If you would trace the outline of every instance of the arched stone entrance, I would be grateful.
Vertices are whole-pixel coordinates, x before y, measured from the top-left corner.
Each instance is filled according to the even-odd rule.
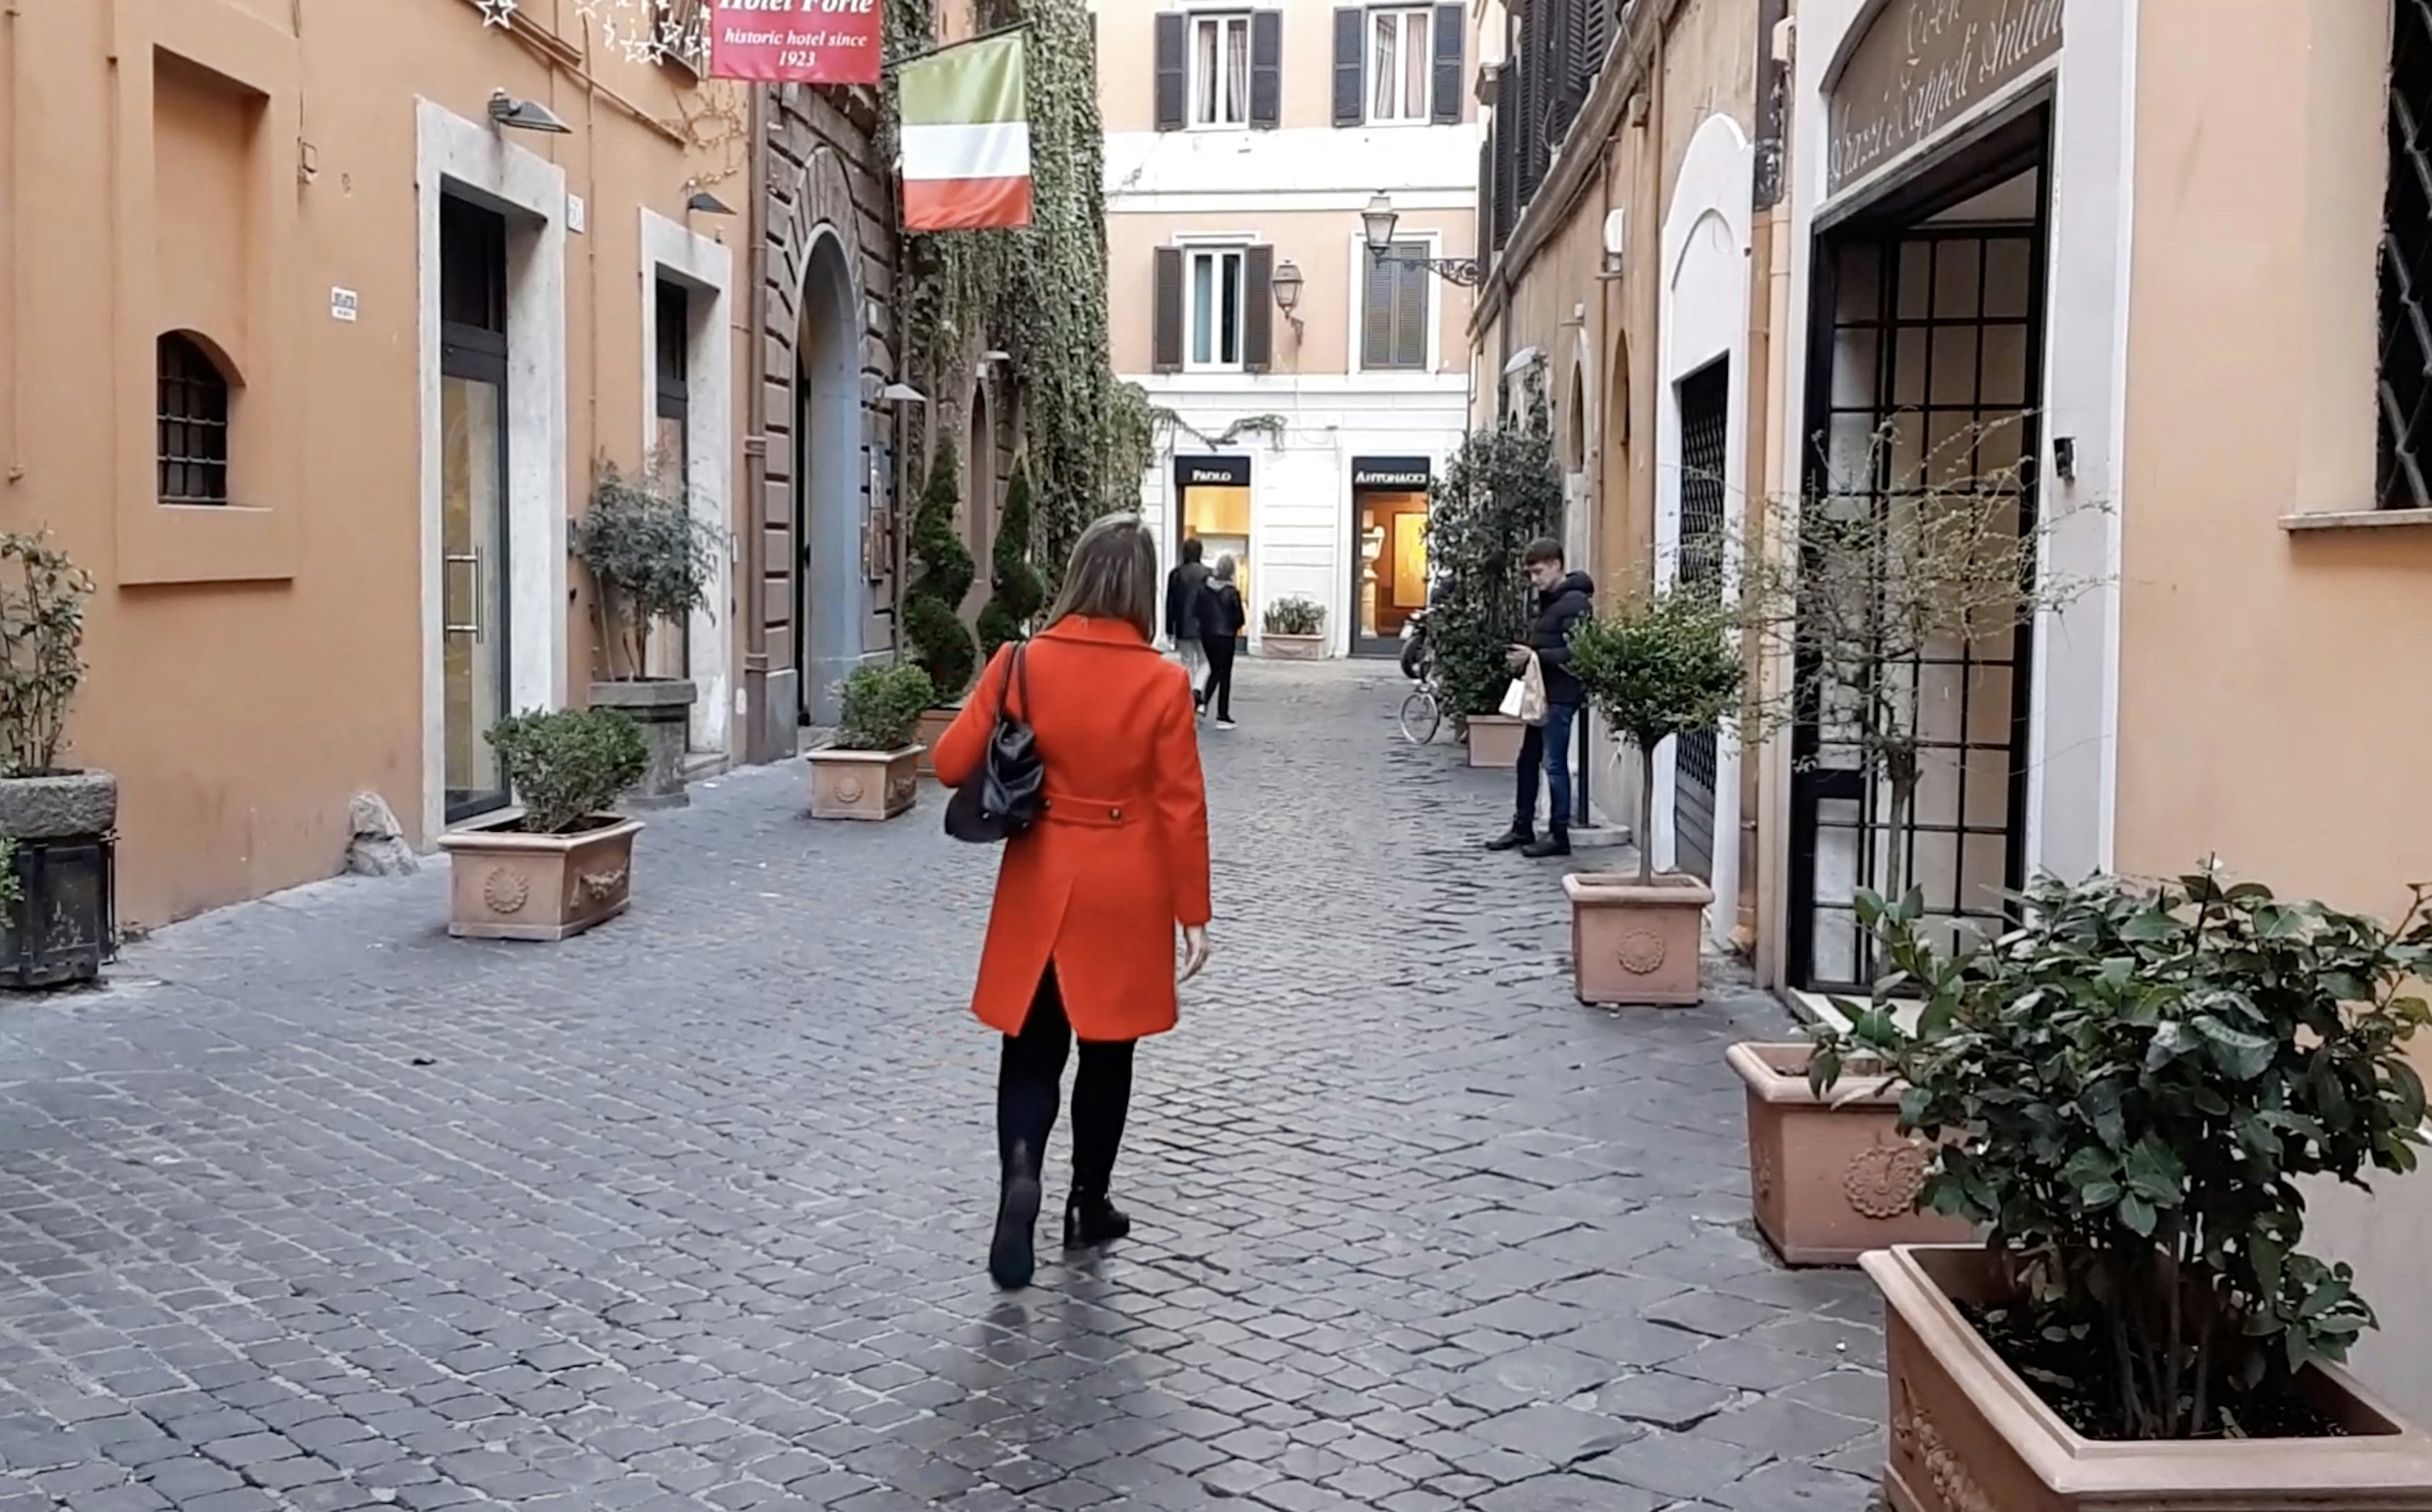
[[[795,609],[800,719],[809,724],[833,724],[838,715],[834,687],[861,658],[871,603],[860,540],[867,484],[857,311],[853,277],[839,238],[824,228],[814,237],[803,275],[795,344],[793,496],[794,539],[802,544]]]

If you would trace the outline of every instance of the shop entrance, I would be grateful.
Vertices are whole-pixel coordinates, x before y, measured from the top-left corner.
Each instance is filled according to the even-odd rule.
[[[1397,656],[1401,632],[1410,615],[1427,604],[1428,579],[1426,541],[1432,463],[1425,457],[1354,458],[1352,463],[1352,567],[1349,600],[1353,614],[1350,652],[1356,656]]]
[[[1950,155],[1942,168],[1843,220],[1819,237],[1805,433],[1816,438],[1803,484],[1808,519],[1895,520],[1961,495],[2001,498],[2021,532],[2034,529],[2044,335],[2048,110],[2039,108]],[[1814,991],[1865,991],[1878,966],[1852,907],[1858,891],[1922,891],[1928,926],[1947,941],[1962,932],[1999,930],[2023,876],[2033,630],[2002,624],[1969,637],[1947,636],[1902,664],[1818,668],[1813,649],[1801,650],[1801,671],[1820,691],[1795,729],[1787,966],[1792,985]],[[1917,770],[1904,815],[1883,751],[1886,731],[1903,731]]]
[[[1180,542],[1195,538],[1203,544],[1205,563],[1212,570],[1221,557],[1230,556],[1235,562],[1237,586],[1255,624],[1257,613],[1251,565],[1251,462],[1248,457],[1205,456],[1175,458],[1177,535],[1168,558],[1169,565],[1179,562]]]

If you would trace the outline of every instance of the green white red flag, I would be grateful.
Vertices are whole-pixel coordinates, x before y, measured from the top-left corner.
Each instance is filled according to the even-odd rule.
[[[898,73],[904,228],[917,231],[1025,227],[1032,223],[1032,183],[1029,125],[1027,120],[1025,34],[1018,31],[954,46],[902,63]]]

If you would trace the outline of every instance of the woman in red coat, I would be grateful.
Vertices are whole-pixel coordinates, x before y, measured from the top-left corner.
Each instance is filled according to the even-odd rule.
[[[1002,1192],[988,1266],[1000,1285],[1019,1288],[1031,1280],[1044,1146],[1056,1117],[1062,1071],[1074,1037],[1081,1045],[1072,1096],[1073,1175],[1063,1232],[1067,1248],[1092,1247],[1124,1235],[1130,1220],[1107,1200],[1110,1176],[1127,1116],[1134,1042],[1176,1024],[1178,985],[1207,964],[1210,896],[1208,822],[1190,676],[1153,648],[1157,567],[1154,540],[1135,515],[1102,518],[1081,536],[1046,626],[1026,647],[1010,696],[1014,714],[1031,723],[1044,773],[1044,806],[1036,825],[1005,847],[973,1000],[975,1016],[1004,1035],[998,1098]],[[999,651],[932,757],[940,780],[957,788],[977,773],[1007,689],[1013,646]],[[1177,925],[1184,944],[1178,978],[1174,955]]]

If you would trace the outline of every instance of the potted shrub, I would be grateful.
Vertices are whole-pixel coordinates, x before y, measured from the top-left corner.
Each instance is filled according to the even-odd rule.
[[[1468,742],[1471,766],[1510,768],[1517,763],[1524,727],[1497,713],[1512,678],[1504,660],[1511,646],[1525,640],[1533,617],[1533,597],[1520,559],[1529,540],[1558,532],[1563,495],[1542,384],[1532,375],[1524,412],[1469,435],[1431,487],[1426,550],[1439,585],[1427,626],[1443,700]]]
[[[960,466],[951,444],[939,444],[913,518],[911,546],[915,571],[902,600],[903,628],[914,662],[927,674],[932,688],[931,704],[916,720],[916,739],[898,743],[917,747],[918,771],[929,771],[925,753],[953,719],[977,668],[976,645],[959,614],[975,579],[975,566],[955,523]]]
[[[1325,607],[1304,596],[1291,596],[1271,601],[1262,614],[1261,653],[1277,659],[1320,660],[1326,652],[1323,632]]]
[[[655,636],[685,627],[693,612],[705,606],[716,580],[720,534],[695,515],[684,490],[667,488],[654,476],[629,475],[604,460],[600,463],[588,511],[572,528],[572,551],[594,582],[593,610],[602,675],[591,683],[590,703],[622,711],[641,729],[649,763],[629,802],[640,808],[680,806],[687,802],[684,770],[696,686],[685,677],[652,677],[650,652]]]
[[[2432,971],[2432,932],[2419,904],[2396,931],[2312,902],[2289,903],[2209,870],[2168,882],[2037,881],[2019,901],[2024,921],[1998,939],[1946,949],[1920,926],[1921,899],[1860,902],[1888,971],[1849,1031],[1818,1030],[1814,1084],[1831,1088],[1852,1054],[1872,1055],[1902,1081],[1900,1126],[1936,1143],[1921,1197],[1934,1210],[1986,1226],[1982,1247],[1900,1248],[1863,1259],[1885,1297],[1892,1417],[1886,1484],[1896,1506],[1941,1512],[2090,1507],[2432,1508],[2432,1444],[2339,1369],[2352,1343],[2374,1319],[2349,1269],[2303,1252],[2305,1183],[2413,1169],[2424,1139],[2425,1088],[2403,1050],[2428,1015],[2408,985]],[[1917,1011],[1911,1032],[1893,1016],[1902,998]]]
[[[1006,497],[992,547],[991,594],[977,620],[980,656],[983,663],[1005,644],[1027,637],[1034,620],[1046,603],[1044,582],[1031,560],[1033,499],[1025,463],[1018,462],[1007,485]]]
[[[934,687],[926,672],[916,664],[860,667],[838,685],[843,719],[833,744],[807,753],[812,787],[811,806],[814,817],[875,821],[890,818],[909,809],[916,799],[920,758],[925,749],[916,736],[921,716],[935,705]]]
[[[641,728],[619,709],[591,708],[520,714],[503,720],[486,735],[522,808],[444,834],[439,843],[450,857],[452,882],[450,934],[462,937],[556,941],[582,932],[624,912],[629,905],[633,848],[641,821],[617,815],[612,808],[643,776],[650,758]]]
[[[93,981],[114,948],[114,846],[118,787],[110,772],[61,767],[67,709],[87,669],[80,657],[85,608],[95,585],[43,532],[0,534],[0,988],[37,988]]]
[[[1571,669],[1611,730],[1630,739],[1639,757],[1638,868],[1634,876],[1570,874],[1563,879],[1574,920],[1575,986],[1580,1000],[1598,1003],[1680,1005],[1699,1001],[1704,911],[1714,899],[1711,889],[1695,876],[1654,871],[1651,844],[1657,749],[1669,738],[1712,732],[1738,709],[1746,686],[1737,612],[1709,588],[1685,586],[1624,601],[1605,617],[1580,622],[1571,632]]]

